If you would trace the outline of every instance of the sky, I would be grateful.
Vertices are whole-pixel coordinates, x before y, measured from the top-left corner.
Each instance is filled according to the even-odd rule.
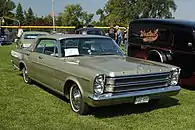
[[[103,8],[105,3],[108,1],[106,0],[54,0],[55,15],[57,15],[64,10],[64,7],[68,4],[80,4],[83,8],[84,11],[88,11],[90,13],[94,13],[95,15],[96,10],[100,8]],[[25,10],[31,7],[36,15],[39,16],[45,16],[49,14],[51,14],[52,4],[52,0],[13,0],[17,5],[19,1],[20,2]],[[192,15],[195,10],[194,6],[195,4],[195,0],[187,0],[187,3],[186,0],[175,0],[175,2],[177,5],[177,10],[174,14],[175,18],[180,19],[194,20],[195,22],[195,15]],[[94,18],[97,19],[97,16]]]

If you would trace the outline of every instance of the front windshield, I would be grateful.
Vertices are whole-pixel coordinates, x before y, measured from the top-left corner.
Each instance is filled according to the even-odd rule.
[[[64,39],[60,41],[61,45],[61,50],[63,58],[65,56],[72,56],[95,55],[120,55],[122,56],[123,54],[119,47],[118,46],[112,39],[108,38],[72,38],[68,39]]]

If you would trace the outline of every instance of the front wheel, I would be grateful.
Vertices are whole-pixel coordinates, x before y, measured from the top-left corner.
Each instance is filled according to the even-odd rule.
[[[22,70],[23,78],[24,82],[28,84],[31,84],[32,82],[31,78],[28,76],[28,72],[26,67],[25,66]]]
[[[70,102],[71,108],[74,112],[80,114],[80,115],[84,115],[88,113],[89,109],[88,103],[87,105],[83,100],[83,97],[81,92],[79,88],[76,84],[73,84],[70,89],[70,93],[69,94],[70,98]]]

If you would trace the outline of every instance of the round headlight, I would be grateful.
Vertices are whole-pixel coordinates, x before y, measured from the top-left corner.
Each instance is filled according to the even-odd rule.
[[[100,75],[96,76],[96,77],[94,81],[94,92],[97,94],[102,94],[104,90],[104,88],[105,76],[103,75]]]
[[[173,86],[177,85],[179,80],[180,69],[176,69],[172,71],[171,74],[170,81],[170,85]]]

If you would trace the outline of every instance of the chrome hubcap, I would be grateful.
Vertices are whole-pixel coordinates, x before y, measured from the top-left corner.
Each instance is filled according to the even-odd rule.
[[[72,106],[74,110],[75,111],[79,111],[80,110],[81,98],[81,93],[78,87],[77,86],[73,86],[71,94],[71,98]]]
[[[25,82],[28,82],[28,73],[26,67],[23,71],[23,75]]]

